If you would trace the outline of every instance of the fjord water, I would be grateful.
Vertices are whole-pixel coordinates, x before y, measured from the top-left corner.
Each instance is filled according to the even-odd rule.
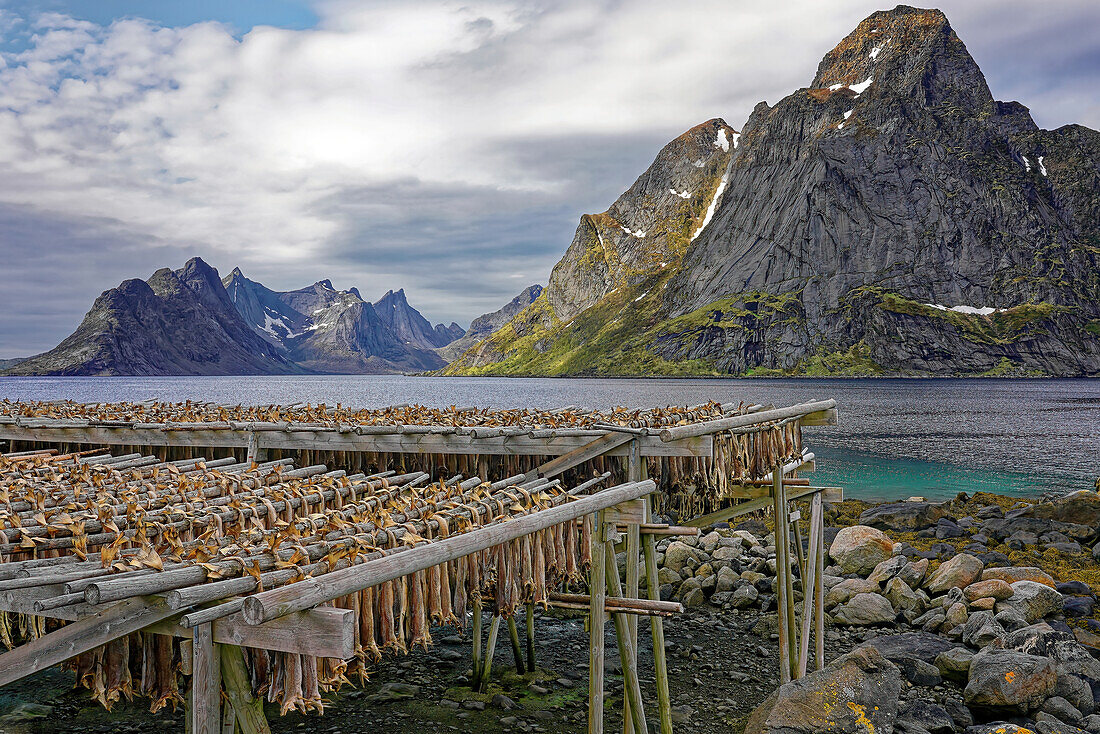
[[[710,400],[786,405],[810,399],[835,398],[840,406],[840,426],[806,429],[807,442],[818,456],[815,484],[844,487],[848,497],[886,499],[920,495],[936,500],[979,490],[1026,496],[1091,488],[1100,471],[1100,379],[1015,380],[1007,379],[724,379],[423,378],[394,375],[336,376],[37,378],[0,378],[0,399],[102,401],[157,399],[256,404],[308,402],[373,407],[402,403],[419,403],[437,407],[473,405],[500,408],[580,406],[589,407],[686,405]]]

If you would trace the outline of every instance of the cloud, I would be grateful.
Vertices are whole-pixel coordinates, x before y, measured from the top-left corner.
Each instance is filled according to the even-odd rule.
[[[541,281],[568,244],[580,213],[602,210],[643,171],[663,143],[696,123],[719,115],[738,128],[761,98],[772,102],[808,83],[821,56],[877,6],[864,1],[774,3],[755,0],[498,2],[330,2],[316,4],[317,26],[303,31],[260,25],[243,34],[216,22],[168,28],[134,17],[103,25],[58,13],[0,12],[5,51],[0,60],[0,258],[21,264],[18,300],[6,284],[0,302],[21,315],[0,332],[0,356],[52,346],[74,327],[94,294],[126,278],[200,254],[224,271],[236,265],[273,288],[294,288],[328,276],[345,287],[357,284],[368,298],[402,286],[433,320],[468,320],[500,305],[529,283]],[[952,2],[943,7],[987,74],[996,97],[1024,101],[1042,125],[1100,124],[1094,88],[1099,59],[1091,32],[1100,17],[1092,3]],[[77,254],[95,267],[46,269],[27,257],[28,250],[57,265]],[[49,303],[34,293],[65,292]]]

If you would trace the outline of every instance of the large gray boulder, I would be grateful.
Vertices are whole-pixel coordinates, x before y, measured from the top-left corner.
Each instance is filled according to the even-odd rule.
[[[854,596],[845,604],[840,606],[833,610],[832,614],[835,621],[841,624],[863,626],[881,624],[892,622],[896,619],[897,613],[889,600],[877,593],[862,593]]]
[[[701,561],[698,551],[682,541],[675,541],[670,543],[664,554],[664,566],[682,576],[690,576],[692,571]],[[685,574],[684,568],[689,569]]]
[[[936,524],[938,520],[947,516],[946,512],[941,506],[925,502],[911,502],[907,501],[878,505],[865,511],[860,515],[859,522],[864,525],[885,529],[910,532],[930,527]]]
[[[856,525],[843,528],[837,534],[829,548],[829,555],[845,573],[853,573],[865,576],[871,573],[878,564],[890,558],[893,554],[893,542],[886,534],[877,529],[862,525]]]
[[[1055,662],[1051,659],[1005,649],[986,647],[971,659],[967,684],[964,690],[964,700],[970,708],[991,711],[1012,711],[1023,713],[1036,707],[1055,690],[1058,677]]]
[[[1053,614],[1060,613],[1063,608],[1063,597],[1058,591],[1044,584],[1035,581],[1021,580],[1011,584],[1013,595],[1006,600],[998,603],[996,608],[999,610],[1006,607],[1018,610],[1030,624]]]
[[[782,686],[751,714],[744,730],[756,734],[864,734],[868,732],[891,733],[898,713],[898,699],[903,685],[899,669],[873,648],[864,646],[838,658],[824,668]]]

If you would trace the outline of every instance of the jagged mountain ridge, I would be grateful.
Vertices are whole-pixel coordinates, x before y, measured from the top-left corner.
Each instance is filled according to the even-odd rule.
[[[387,292],[376,304],[365,302],[355,288],[338,292],[327,279],[295,291],[277,292],[245,277],[238,267],[223,282],[227,293],[244,319],[256,333],[281,350],[294,362],[314,371],[341,373],[378,373],[431,370],[441,368],[446,363],[434,350],[448,344],[465,333],[457,324],[433,326],[408,304],[403,290]]]
[[[166,375],[287,374],[305,372],[253,332],[238,314],[215,270],[199,258],[191,258],[181,270],[160,269],[146,281],[131,279],[99,296],[75,332],[51,350],[23,361],[6,372],[13,375]]]
[[[521,311],[535,301],[544,289],[540,284],[533,284],[525,289],[508,303],[497,311],[485,314],[476,318],[471,322],[470,327],[462,337],[437,350],[443,360],[449,363],[454,360],[483,339],[489,336],[511,320]]]
[[[707,226],[666,269],[641,267],[609,288],[605,267],[581,262],[575,251],[592,219],[584,216],[573,244],[556,268],[543,304],[536,303],[457,360],[447,371],[489,374],[639,373],[796,374],[1098,374],[1100,368],[1100,133],[1074,124],[1051,131],[1038,129],[1023,104],[995,102],[978,67],[941,12],[901,6],[872,14],[824,57],[810,86],[753,111],[730,155],[726,183]],[[634,185],[615,206],[641,202]],[[660,156],[642,180],[668,168]]]

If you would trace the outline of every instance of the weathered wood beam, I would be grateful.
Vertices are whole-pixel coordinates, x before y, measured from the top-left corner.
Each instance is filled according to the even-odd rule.
[[[76,621],[0,655],[0,686],[10,683],[137,631],[176,614],[162,598],[131,598],[105,609],[100,609],[98,614]]]
[[[592,442],[591,435],[557,435],[547,438],[537,438],[527,434],[476,439],[470,435],[448,434],[397,434],[363,435],[325,431],[295,431],[273,430],[256,433],[255,446],[257,450],[271,449],[352,451],[369,452],[555,456],[565,454]],[[88,427],[76,428],[37,428],[0,424],[0,438],[43,442],[115,445],[206,447],[215,448],[248,448],[250,432],[227,430],[218,431],[200,430],[179,431],[152,429]],[[655,436],[638,437],[643,456],[711,456],[712,439],[708,436],[668,443]],[[618,445],[605,453],[624,457],[628,450]],[[634,435],[619,434],[629,441]]]
[[[632,434],[609,433],[537,467],[525,475],[525,481],[530,481],[539,477],[551,478],[578,465],[602,455],[632,440]]]
[[[772,503],[770,496],[762,498],[739,503],[687,521],[685,525],[703,528],[721,522],[725,522],[737,517],[769,507]],[[796,486],[787,493],[788,499],[793,500],[820,492],[825,502],[838,502],[843,501],[843,489],[838,487],[810,487]]]
[[[831,399],[741,415],[672,427],[662,430],[660,434],[662,441],[670,441],[716,433],[720,431],[811,414],[836,407],[836,401]]]

